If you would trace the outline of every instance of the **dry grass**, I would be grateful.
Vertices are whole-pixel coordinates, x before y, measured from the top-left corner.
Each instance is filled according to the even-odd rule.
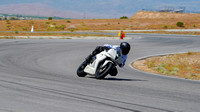
[[[71,31],[72,27],[74,30],[74,31],[95,30],[118,30],[125,29],[129,28],[129,25],[134,24],[128,19],[124,20],[116,19],[93,19],[89,20],[70,20],[70,23],[65,20],[13,20],[11,21],[10,19],[10,24],[6,24],[8,23],[5,21],[0,21],[0,26],[1,24],[0,31],[30,31],[32,26],[34,26],[34,30],[37,31]],[[67,26],[63,29],[59,29],[58,27],[62,25],[63,25]]]
[[[132,17],[128,19],[84,19],[64,20],[10,20],[8,21],[4,20],[0,20],[0,31],[31,31],[31,27],[34,26],[34,30],[37,31],[83,31],[94,30],[92,31],[99,30],[137,30],[158,29],[199,29],[200,27],[200,14],[185,14],[169,13],[165,13],[139,12]],[[184,34],[192,34],[197,35],[200,33],[196,32],[185,32],[183,33],[179,32],[173,33],[175,32],[150,32],[153,33],[162,33],[167,34],[165,33]],[[184,23],[184,27],[177,27],[176,24],[178,22],[182,22]],[[2,33],[0,34],[4,36]]]
[[[198,80],[200,80],[200,53],[198,52],[187,52],[189,53],[179,54],[170,55],[154,57],[143,60],[141,66],[135,65],[133,66],[139,69],[141,69],[145,71],[156,73],[173,76],[179,77],[187,79]],[[143,65],[143,69],[142,67]]]
[[[5,20],[1,20],[0,23],[0,31],[30,31],[32,26],[34,26],[36,32],[37,31],[70,31],[72,27],[75,30],[127,30],[148,29],[179,29],[186,28],[184,29],[195,28],[200,28],[200,14],[189,14],[165,13],[164,17],[162,17],[163,13],[140,12],[139,12],[132,17],[128,19],[84,19],[64,20],[10,20],[9,22]],[[184,27],[178,27],[177,28],[176,23],[180,21],[184,23]],[[67,26],[63,29],[58,28],[62,25],[63,25]],[[152,17],[156,17],[157,18],[152,18]]]

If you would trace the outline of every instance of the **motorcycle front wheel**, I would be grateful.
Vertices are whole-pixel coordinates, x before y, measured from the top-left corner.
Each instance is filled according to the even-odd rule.
[[[110,62],[108,63],[104,66],[102,65],[105,63],[100,63],[96,71],[95,76],[96,79],[102,79],[106,77],[111,69],[112,69],[113,65],[114,64]]]
[[[78,67],[77,71],[77,75],[80,77],[84,77],[88,74],[84,72],[84,70],[87,65],[87,63],[85,61]]]

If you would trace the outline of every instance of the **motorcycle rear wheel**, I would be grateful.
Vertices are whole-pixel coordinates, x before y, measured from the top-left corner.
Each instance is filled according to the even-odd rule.
[[[77,75],[80,77],[84,77],[88,74],[84,72],[84,70],[87,65],[87,63],[85,61],[78,67],[77,71]]]
[[[106,77],[111,69],[112,69],[113,65],[114,64],[110,62],[108,63],[103,67],[102,67],[104,63],[100,63],[96,71],[95,76],[96,79],[102,79]]]

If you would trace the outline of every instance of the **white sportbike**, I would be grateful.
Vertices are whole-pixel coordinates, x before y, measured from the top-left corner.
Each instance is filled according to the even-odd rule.
[[[86,63],[86,61],[85,61],[78,67],[77,71],[77,75],[80,77],[85,77],[87,75],[95,76],[96,79],[102,79],[104,78],[109,74],[113,76],[117,75],[117,73],[111,73],[113,72],[117,72],[117,70],[115,71],[111,70],[114,68],[118,65],[122,64],[123,58],[121,56],[123,55],[120,53],[116,53],[118,52],[114,49],[108,49],[110,50],[105,50],[101,52],[95,56],[94,56],[90,62],[91,63]],[[112,75],[113,74],[115,75]]]

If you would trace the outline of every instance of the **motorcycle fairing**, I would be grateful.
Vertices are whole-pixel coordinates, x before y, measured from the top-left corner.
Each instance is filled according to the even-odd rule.
[[[107,51],[104,51],[96,55],[96,59],[91,63],[86,66],[84,70],[84,72],[85,72],[90,75],[93,75],[94,76],[98,66],[100,62],[101,62],[107,58],[108,57],[112,60],[106,60],[103,65],[104,67],[108,62],[112,62],[113,64],[113,62],[117,56],[116,50],[112,49],[111,49]]]
[[[85,67],[84,72],[88,73],[90,75],[95,75],[96,70],[99,63],[106,58],[106,56],[100,53],[101,54],[97,54],[96,57],[96,58],[93,63],[91,63]]]

